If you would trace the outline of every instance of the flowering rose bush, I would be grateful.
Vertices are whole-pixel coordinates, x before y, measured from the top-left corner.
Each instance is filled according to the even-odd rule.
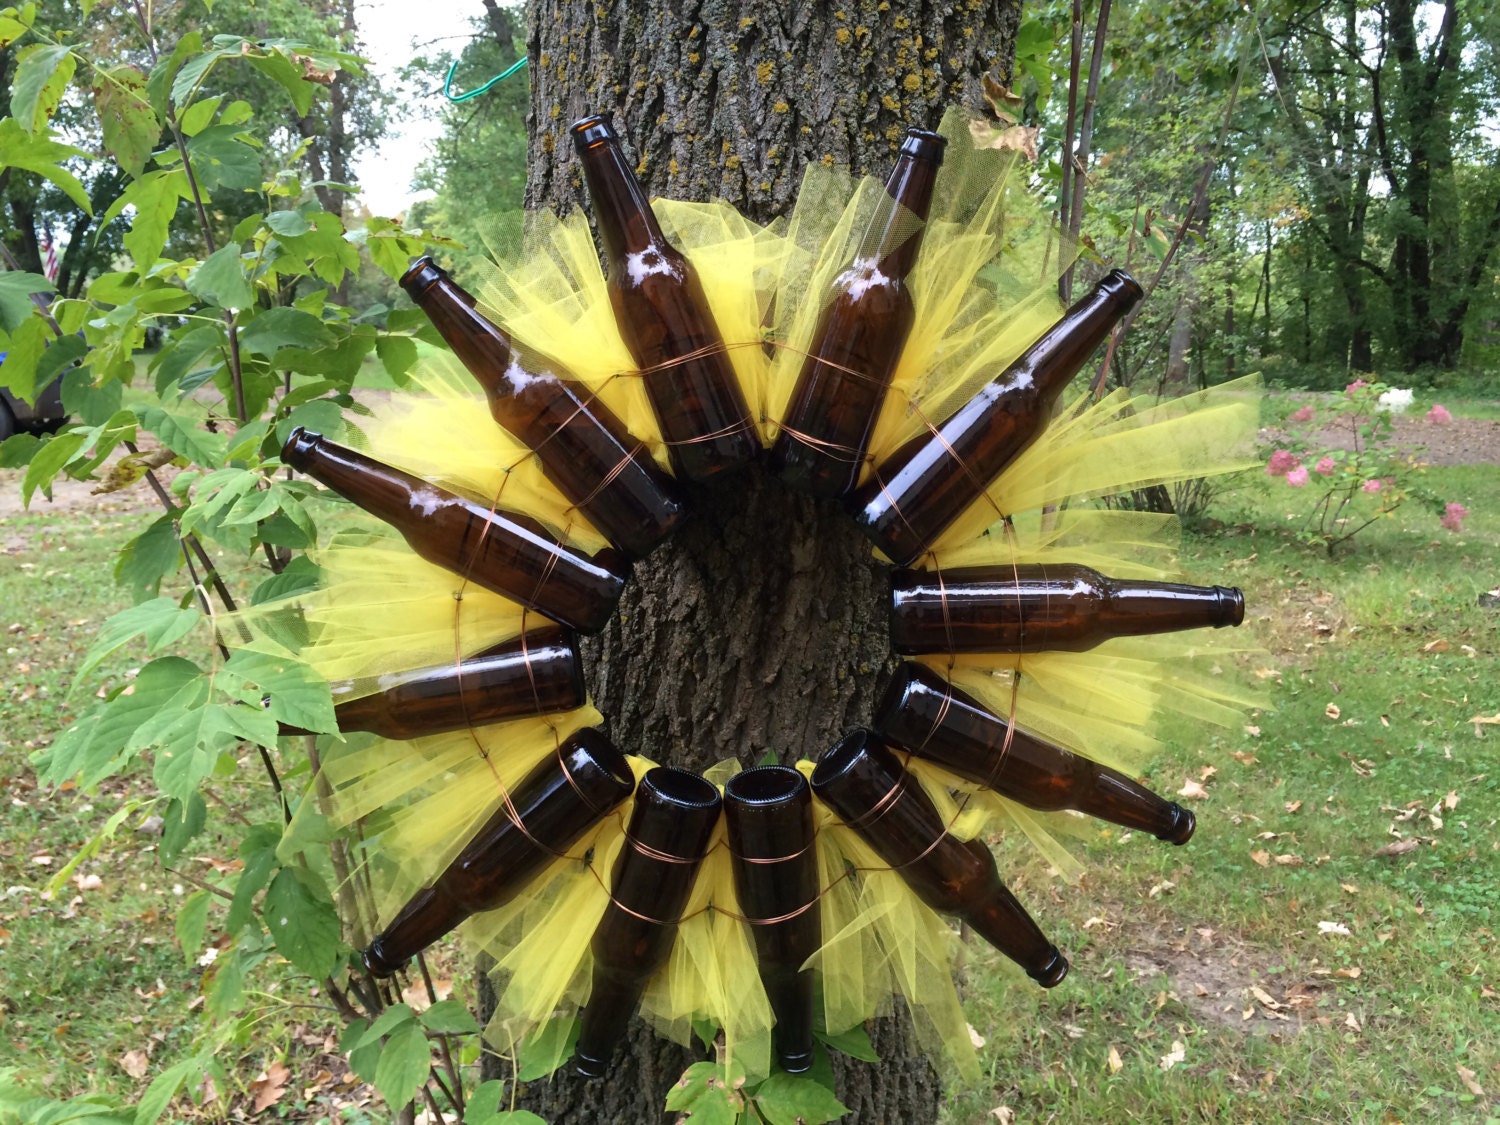
[[[1448,531],[1460,532],[1468,510],[1458,503],[1445,502],[1420,483],[1424,467],[1417,452],[1392,449],[1392,410],[1381,408],[1409,401],[1409,392],[1394,393],[1384,384],[1357,379],[1346,387],[1344,394],[1319,405],[1305,405],[1285,417],[1283,438],[1267,459],[1266,474],[1295,489],[1309,489],[1312,503],[1296,535],[1303,542],[1325,548],[1330,553],[1379,519],[1390,517],[1401,504],[1411,499],[1432,511]],[[1427,414],[1428,421],[1441,424],[1451,422],[1451,413],[1436,405]]]

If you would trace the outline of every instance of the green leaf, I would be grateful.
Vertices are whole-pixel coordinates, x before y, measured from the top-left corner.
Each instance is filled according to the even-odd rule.
[[[211,976],[207,982],[207,1009],[214,1020],[225,1021],[240,1006],[244,993],[244,981],[249,966],[247,952],[237,944],[227,954],[222,952],[210,970]]]
[[[174,862],[191,840],[200,835],[206,826],[207,810],[204,800],[199,792],[191,792],[181,799],[171,799],[163,816],[163,827],[160,845],[160,858],[165,865]]]
[[[354,1047],[361,1047],[377,1042],[397,1028],[415,1019],[415,1014],[412,1008],[404,1003],[397,1003],[385,1009],[369,1027],[363,1032],[359,1039],[353,1041]]]
[[[818,1032],[818,1038],[827,1045],[853,1058],[869,1063],[877,1063],[881,1060],[875,1051],[865,1028],[861,1024],[837,1034]]]
[[[327,346],[333,342],[333,336],[320,319],[306,312],[288,307],[279,307],[260,313],[239,329],[241,345],[244,350],[270,358],[280,347],[315,349]]]
[[[234,935],[253,918],[253,898],[266,886],[276,862],[276,846],[274,842],[270,847],[263,847],[246,856],[242,848],[245,865],[239,876],[224,927],[229,934]]]
[[[179,39],[170,56],[161,59],[152,69],[147,81],[147,91],[155,111],[163,119],[167,116],[169,91],[174,78],[187,59],[203,49],[201,32],[192,30]]]
[[[133,177],[140,177],[161,133],[161,126],[146,89],[146,76],[134,67],[127,65],[96,73],[93,89],[95,105],[101,121],[105,146],[115,157],[120,166]]]
[[[319,399],[301,405],[292,410],[288,416],[278,421],[276,429],[278,443],[284,445],[292,432],[299,426],[336,441],[341,439],[345,429],[343,409],[338,402],[328,399]]]
[[[22,483],[23,504],[28,507],[33,494],[39,487],[50,498],[50,485],[57,475],[80,452],[87,436],[86,432],[74,430],[57,434],[43,444],[31,459]]]
[[[277,949],[297,967],[315,978],[321,979],[331,972],[337,959],[341,942],[339,919],[324,889],[311,872],[301,868],[283,868],[276,876],[266,894],[262,907],[262,914]]]
[[[193,136],[209,126],[223,100],[222,95],[197,101],[179,113],[179,125],[182,132],[189,137]]]
[[[161,580],[175,573],[182,561],[181,544],[171,517],[164,515],[156,520],[143,532],[124,546],[116,560],[114,575],[116,583],[128,587],[139,597],[156,592]]]
[[[309,112],[315,88],[314,84],[304,78],[300,68],[280,50],[274,49],[263,55],[250,55],[249,60],[252,66],[281,85],[288,93],[299,116],[305,117]]]
[[[23,49],[17,56],[19,62],[11,86],[11,111],[14,118],[30,133],[45,125],[55,112],[76,68],[76,60],[69,46],[62,44],[38,43]]]
[[[159,354],[156,363],[156,387],[158,394],[162,394],[172,384],[180,381],[206,353],[226,344],[225,330],[216,324],[199,326],[186,332],[172,340]]]
[[[108,618],[99,630],[98,636],[75,674],[75,682],[82,681],[110,654],[137,636],[144,637],[149,651],[155,652],[186,636],[198,623],[202,615],[197,608],[180,609],[176,601],[164,596],[122,611]]]
[[[6,48],[32,30],[35,17],[35,4],[27,4],[19,11],[14,7],[7,7],[0,15],[0,49]]]
[[[110,210],[114,212],[125,205],[135,206],[135,214],[129,231],[123,238],[124,246],[140,271],[149,270],[159,260],[180,201],[190,193],[186,172],[179,168],[150,172],[131,183]]]
[[[175,1064],[157,1076],[147,1089],[137,1107],[134,1125],[155,1125],[182,1086],[202,1074],[203,1068],[201,1061],[195,1057]]]
[[[375,1071],[374,1084],[392,1110],[396,1110],[413,1099],[427,1079],[431,1064],[431,1050],[421,1026],[414,1021],[398,1029],[385,1044]]]
[[[74,174],[61,166],[62,161],[74,158],[88,158],[89,154],[74,146],[53,141],[49,130],[27,133],[14,118],[0,119],[0,166],[13,167],[32,172],[49,180],[68,195],[83,210],[92,216],[92,203],[88,193]]]
[[[825,1125],[850,1111],[839,1101],[831,1090],[809,1077],[778,1072],[766,1079],[756,1090],[754,1096],[755,1107],[771,1125]]]
[[[9,350],[4,361],[0,366],[0,384],[8,387],[17,397],[33,403],[44,385],[37,382],[37,372],[45,356],[48,342],[52,337],[51,329],[39,315],[32,315],[11,334]]]
[[[53,293],[56,287],[43,276],[20,271],[7,271],[0,274],[0,326],[7,332],[13,332],[36,314],[37,307],[31,299],[33,293]]]
[[[220,48],[207,51],[192,58],[179,61],[171,85],[170,100],[180,106],[190,104],[198,87],[218,60],[231,52],[227,49]],[[199,36],[192,50],[201,50],[202,42]],[[177,54],[174,50],[174,60]]]
[[[210,191],[220,187],[231,190],[247,191],[258,188],[263,179],[258,151],[240,139],[243,129],[236,125],[217,125],[205,129],[188,141],[187,147],[194,172],[204,189]]]
[[[383,335],[376,340],[377,355],[391,378],[399,385],[404,382],[405,375],[417,361],[418,351],[415,340],[410,337]]]
[[[700,1062],[692,1065],[669,1091],[666,1100],[666,1109],[685,1111],[695,1125],[734,1125],[744,1105],[743,1095],[738,1088],[731,1088],[725,1081],[717,1064],[712,1062]]]
[[[199,890],[189,895],[177,913],[175,921],[175,933],[187,965],[191,966],[198,958],[206,932],[209,895],[207,891]]]
[[[474,1017],[465,1004],[460,1001],[449,999],[434,1004],[419,1015],[420,1022],[428,1031],[451,1034],[477,1034],[480,1029]]]
[[[153,433],[173,452],[200,466],[212,468],[222,464],[227,441],[224,435],[210,433],[200,428],[196,418],[160,407],[147,405],[137,411],[142,426]]]
[[[293,659],[242,649],[233,654],[220,673],[220,688],[247,701],[267,697],[267,708],[273,719],[312,731],[333,732],[337,730],[330,690],[327,682],[310,667]]]
[[[266,226],[279,236],[294,237],[304,235],[312,228],[305,216],[294,210],[275,210],[266,216]]]
[[[0,443],[0,469],[12,469],[27,466],[43,444],[33,433],[21,432]]]
[[[505,1082],[492,1079],[482,1083],[467,1097],[463,1120],[465,1125],[494,1125],[494,1118],[501,1112],[499,1105],[505,1094]]]
[[[516,1077],[522,1081],[533,1081],[551,1074],[571,1056],[580,1031],[580,1021],[576,1018],[567,1020],[551,1019],[538,1034],[526,1038],[519,1046],[516,1057]]]
[[[311,591],[318,588],[324,580],[324,572],[306,556],[296,556],[281,573],[267,578],[256,587],[251,597],[251,606],[258,606]]]
[[[189,290],[204,300],[232,310],[247,309],[253,305],[254,297],[251,285],[244,272],[238,244],[231,244],[221,248],[198,265],[188,277],[186,283]]]

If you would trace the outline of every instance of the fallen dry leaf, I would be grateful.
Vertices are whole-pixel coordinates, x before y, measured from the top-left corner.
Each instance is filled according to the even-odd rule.
[[[1216,775],[1218,771],[1216,767],[1210,765],[1202,767],[1199,771],[1199,780],[1206,782]]]
[[[1186,778],[1183,787],[1177,791],[1177,795],[1187,799],[1194,800],[1205,799],[1209,796],[1208,792],[1200,782],[1191,778]]]
[[[1335,703],[1329,703],[1325,708],[1325,715],[1332,720],[1336,720],[1340,718],[1341,714],[1341,710]]]
[[[1449,651],[1451,647],[1450,643],[1446,640],[1440,638],[1423,645],[1421,651],[1424,653],[1441,653]]]
[[[1251,737],[1259,737],[1262,733],[1260,727],[1255,725],[1245,725],[1244,729],[1247,735]]]
[[[1341,968],[1334,971],[1333,975],[1339,977],[1347,979],[1358,979],[1362,973],[1362,969],[1356,965],[1352,967]]]
[[[1470,1093],[1476,1097],[1485,1097],[1485,1090],[1476,1082],[1476,1073],[1460,1064],[1456,1064],[1456,1069],[1461,1081]]]
[[[1373,855],[1391,857],[1404,855],[1416,849],[1420,845],[1416,838],[1407,838],[1394,841],[1375,850]]]
[[[102,879],[96,874],[81,874],[75,876],[74,881],[80,891],[91,891],[100,889],[102,886]]]
[[[972,1025],[966,1025],[971,1043],[976,1050],[981,1049],[986,1045],[986,1038],[980,1035]]]
[[[1175,889],[1176,883],[1169,880],[1164,880],[1163,882],[1153,885],[1148,892],[1148,898],[1156,898]]]
[[[286,1084],[291,1075],[290,1070],[279,1062],[273,1062],[270,1067],[249,1085],[248,1092],[252,1099],[252,1112],[258,1114],[278,1102],[285,1092]]]
[[[1255,755],[1245,752],[1232,752],[1231,755],[1234,759],[1244,765],[1252,765],[1258,763],[1258,759]]]
[[[1305,803],[1301,800],[1289,802],[1284,805],[1285,811],[1290,814],[1295,814]]]
[[[1450,811],[1454,809],[1460,801],[1460,798],[1456,791],[1450,791],[1444,798],[1442,804],[1445,809]]]
[[[1286,866],[1299,867],[1305,864],[1302,857],[1288,853],[1275,856],[1274,861],[1278,866]]]
[[[995,1118],[1002,1125],[1013,1125],[1016,1119],[1015,1111],[1010,1107],[1001,1105],[995,1107],[990,1110],[987,1116]]]
[[[1251,851],[1250,857],[1258,866],[1267,867],[1270,865],[1270,855],[1268,851],[1261,849]]]
[[[1344,1022],[1344,1026],[1357,1033],[1362,1031],[1361,1026],[1353,1013],[1348,1013]]]
[[[1257,986],[1251,986],[1250,991],[1252,995],[1258,1002],[1271,1011],[1279,1011],[1283,1009],[1284,1005],[1277,1001],[1261,988]]]
[[[1165,1071],[1171,1069],[1177,1064],[1185,1061],[1185,1043],[1180,1040],[1174,1040],[1170,1052],[1160,1057],[1160,1068]]]
[[[1343,923],[1332,921],[1319,921],[1318,926],[1320,933],[1325,934],[1347,936],[1351,934],[1350,929]]]
[[[1116,1047],[1111,1045],[1109,1051],[1107,1062],[1108,1067],[1111,1074],[1119,1073],[1123,1066],[1123,1061]]]
[[[121,1068],[132,1078],[140,1079],[145,1076],[149,1068],[149,1060],[147,1055],[143,1050],[135,1049],[126,1052],[118,1061]]]

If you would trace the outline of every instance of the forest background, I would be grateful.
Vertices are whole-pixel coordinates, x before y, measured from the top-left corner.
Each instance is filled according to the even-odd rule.
[[[439,342],[393,284],[411,255],[428,250],[469,277],[527,199],[527,71],[461,103],[441,93],[476,89],[525,55],[527,13],[485,0],[465,41],[415,44],[398,88],[363,73],[360,9],[349,0],[117,4],[47,0],[0,11],[1,127],[0,384],[25,399],[60,374],[72,425],[0,444],[0,596],[8,642],[0,740],[11,810],[0,838],[0,1119],[357,1118],[387,1113],[500,1121],[526,1066],[480,1075],[468,969],[450,952],[375,1019],[334,978],[345,953],[323,860],[282,861],[279,796],[307,776],[242,747],[276,740],[250,712],[265,670],[238,656],[214,662],[204,618],[211,597],[263,601],[308,579],[292,555],[315,540],[325,514],[302,484],[267,476],[260,464],[296,424],[334,433]],[[1152,284],[1150,300],[1110,351],[1109,384],[1174,395],[1257,371],[1274,391],[1264,410],[1266,445],[1339,453],[1346,385],[1362,380],[1416,391],[1407,417],[1356,416],[1348,444],[1385,439],[1361,481],[1400,478],[1344,525],[1316,522],[1314,495],[1280,473],[1132,503],[1178,506],[1193,525],[1183,562],[1201,582],[1230,573],[1265,610],[1253,624],[1269,655],[1255,669],[1278,705],[1232,739],[1182,739],[1153,777],[1219,821],[1188,857],[1147,854],[1105,834],[1086,845],[1095,868],[1082,893],[1052,882],[1043,864],[1002,843],[1014,886],[1031,889],[1093,977],[1069,998],[1031,997],[976,951],[969,1008],[991,1080],[947,1093],[950,1120],[1098,1119],[1111,1112],[1221,1113],[1253,1101],[1258,1120],[1494,1120],[1500,1084],[1493,911],[1500,785],[1483,737],[1500,718],[1495,682],[1500,386],[1500,16],[1491,5],[1427,2],[1027,4],[1008,81],[987,91],[990,135],[1028,160],[1036,188],[1083,244],[1073,288],[1120,264]],[[441,136],[410,178],[425,197],[404,215],[372,215],[362,203],[354,167],[411,113],[437,117]],[[96,728],[133,681],[196,750],[175,774],[141,756],[146,703],[112,745]],[[268,721],[325,720],[326,688],[294,677]],[[300,918],[306,941],[281,945],[259,920],[273,906]]]

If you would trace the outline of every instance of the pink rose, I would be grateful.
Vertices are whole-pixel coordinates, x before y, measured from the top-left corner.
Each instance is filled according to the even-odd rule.
[[[1335,471],[1335,464],[1331,457],[1324,456],[1315,465],[1315,471],[1321,475],[1328,475]]]
[[[1470,513],[1461,503],[1451,502],[1446,505],[1446,511],[1440,522],[1443,527],[1455,533],[1462,531],[1462,521]]]
[[[1304,486],[1308,483],[1310,476],[1309,471],[1304,466],[1299,466],[1286,474],[1286,481],[1290,486],[1299,488]]]
[[[1360,377],[1346,386],[1345,394],[1352,395],[1355,391],[1372,385]]]
[[[1452,422],[1452,416],[1450,412],[1441,405],[1434,405],[1425,416],[1430,423],[1439,424],[1447,424]]]
[[[1273,476],[1282,476],[1300,466],[1300,461],[1288,450],[1275,450],[1269,460],[1266,470],[1267,474]]]
[[[1369,479],[1363,483],[1362,490],[1367,493],[1379,493],[1382,489],[1383,485],[1381,479]]]
[[[1292,422],[1302,423],[1310,421],[1314,416],[1315,411],[1312,405],[1306,405],[1290,415],[1288,420]]]

